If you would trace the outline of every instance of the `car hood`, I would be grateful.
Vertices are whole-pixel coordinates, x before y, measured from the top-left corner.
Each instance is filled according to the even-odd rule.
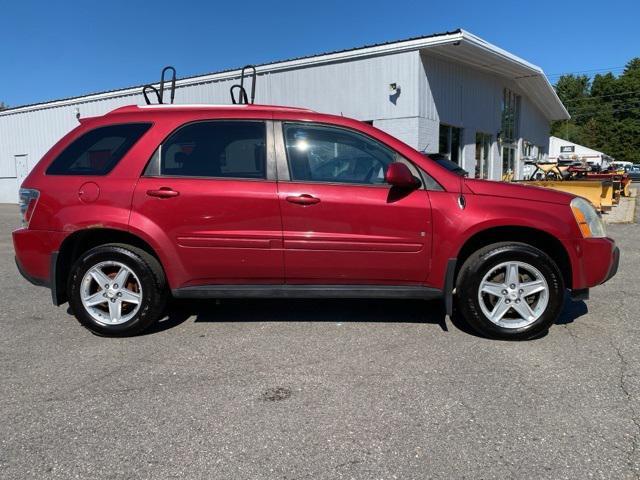
[[[526,185],[515,183],[502,182],[474,179],[465,179],[463,184],[473,193],[479,195],[484,195],[525,200],[529,200],[557,204],[568,205],[575,196],[571,194],[546,188]]]

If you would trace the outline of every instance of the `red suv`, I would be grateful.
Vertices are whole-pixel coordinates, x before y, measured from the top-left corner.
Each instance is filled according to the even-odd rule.
[[[13,233],[18,268],[30,282],[50,287],[55,306],[67,301],[83,326],[103,335],[132,335],[144,330],[161,317],[166,298],[216,298],[257,297],[442,299],[449,315],[455,306],[472,327],[485,336],[510,339],[531,338],[546,330],[559,317],[567,288],[574,298],[587,298],[589,288],[607,281],[617,270],[619,251],[592,205],[580,197],[545,189],[465,178],[378,129],[355,120],[295,108],[249,105],[209,106],[126,106],[100,117],[85,119],[42,158],[20,190],[23,227]]]

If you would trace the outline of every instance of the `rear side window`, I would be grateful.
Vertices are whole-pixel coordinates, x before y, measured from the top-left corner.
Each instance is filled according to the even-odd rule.
[[[260,179],[266,178],[266,127],[263,121],[208,121],[189,124],[176,131],[161,147],[160,164],[160,174],[170,176],[209,177]]]
[[[51,163],[46,172],[50,175],[105,175],[111,171],[130,149],[150,127],[151,123],[136,123],[134,124],[120,124],[101,127],[86,133],[74,141]]]

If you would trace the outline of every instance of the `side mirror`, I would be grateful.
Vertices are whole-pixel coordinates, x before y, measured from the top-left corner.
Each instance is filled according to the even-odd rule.
[[[418,188],[420,181],[414,177],[405,163],[395,162],[389,165],[385,174],[385,181],[389,184],[395,187],[405,189],[413,189]]]

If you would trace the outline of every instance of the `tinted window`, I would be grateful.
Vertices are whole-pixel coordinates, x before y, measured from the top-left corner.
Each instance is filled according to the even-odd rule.
[[[52,163],[48,168],[46,173],[54,175],[104,175],[110,172],[142,135],[150,128],[151,124],[140,124],[123,124],[101,127],[86,133],[71,143]]]
[[[295,181],[314,181],[338,183],[385,184],[384,176],[388,165],[397,159],[395,153],[386,147],[364,135],[344,129],[314,125],[285,124],[284,132],[291,179]]]
[[[183,127],[176,132],[161,146],[160,174],[175,176],[250,178],[266,178],[266,128],[264,122],[228,121],[194,123]]]

